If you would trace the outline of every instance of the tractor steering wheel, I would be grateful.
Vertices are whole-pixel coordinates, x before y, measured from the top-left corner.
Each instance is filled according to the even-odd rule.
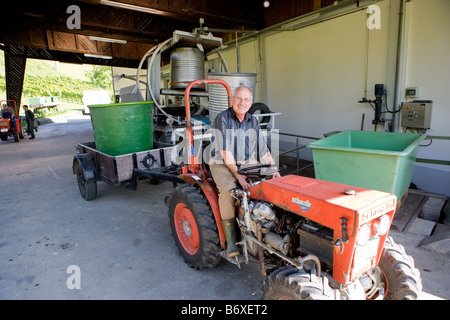
[[[249,176],[247,175],[254,175],[263,176],[272,175],[275,173],[285,169],[286,167],[285,165],[281,166],[281,168],[276,167],[272,167],[272,165],[268,164],[261,164],[242,169],[238,169],[238,174]],[[263,168],[269,168],[267,169],[263,170],[265,169]],[[260,170],[256,171],[254,171],[258,169]]]

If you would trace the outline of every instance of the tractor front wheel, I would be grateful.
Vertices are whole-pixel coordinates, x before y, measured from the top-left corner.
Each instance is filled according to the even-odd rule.
[[[390,300],[415,300],[419,298],[420,293],[422,290],[422,284],[419,270],[414,265],[414,261],[412,257],[406,254],[404,247],[396,243],[391,237],[387,237],[384,246],[381,258],[380,259],[379,266],[381,269],[384,277],[383,281],[386,289],[385,299]]]
[[[262,292],[263,299],[268,300],[334,300],[339,299],[339,292],[329,286],[327,277],[318,277],[315,273],[315,269],[309,270],[303,269],[299,270],[291,265],[288,265],[280,268],[269,275],[264,282]]]
[[[219,253],[221,249],[217,226],[212,210],[206,198],[200,189],[187,183],[173,189],[167,204],[168,208],[169,221],[173,237],[181,255],[189,266],[196,269],[209,269],[214,267],[219,263],[220,259]]]

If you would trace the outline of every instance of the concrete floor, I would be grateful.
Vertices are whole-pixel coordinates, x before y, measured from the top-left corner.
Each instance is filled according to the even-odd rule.
[[[72,173],[72,161],[77,143],[94,140],[89,116],[79,116],[75,118],[41,126],[35,140],[24,139],[17,143],[12,140],[0,143],[0,176],[2,183],[0,198],[0,299],[119,299],[206,300],[252,300],[261,298],[260,291],[263,278],[256,263],[245,264],[241,271],[233,265],[224,263],[211,270],[201,272],[189,268],[178,253],[170,233],[166,207],[163,200],[172,188],[172,184],[166,182],[156,187],[143,181],[135,192],[121,187],[111,187],[102,182],[98,182],[98,197],[89,203],[81,198],[75,177]],[[404,245],[408,254],[413,256],[422,276],[424,293],[421,299],[450,299],[450,256],[416,247],[422,238],[414,234],[390,232],[396,241]],[[80,288],[68,289],[79,282]]]

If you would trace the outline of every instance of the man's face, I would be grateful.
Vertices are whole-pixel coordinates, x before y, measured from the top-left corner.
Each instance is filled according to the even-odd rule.
[[[247,88],[240,88],[235,94],[232,99],[232,103],[233,109],[238,116],[243,116],[247,113],[250,108],[252,104],[252,92]]]

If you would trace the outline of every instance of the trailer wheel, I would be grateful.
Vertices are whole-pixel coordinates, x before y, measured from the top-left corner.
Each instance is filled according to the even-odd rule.
[[[178,248],[186,263],[191,267],[199,270],[213,268],[219,263],[220,259],[219,253],[221,249],[217,226],[214,217],[213,213],[205,197],[199,188],[188,184],[184,184],[173,189],[167,204],[168,208],[169,221],[173,237]]]
[[[309,270],[310,271],[303,269],[299,270],[291,265],[287,265],[278,269],[267,277],[263,284],[262,295],[263,299],[268,300],[332,300],[339,299],[339,294],[336,290],[331,288],[328,283],[328,279],[324,277],[318,277],[315,273],[315,269]]]
[[[87,201],[89,201],[95,199],[97,195],[97,186],[96,181],[86,181],[85,176],[85,175],[81,166],[82,165],[78,165],[76,171],[78,185],[80,192],[81,196]]]
[[[396,243],[395,242],[392,237],[387,237],[384,246],[382,254],[380,259],[379,266],[383,272],[386,291],[385,300],[415,300],[419,298],[420,293],[422,290],[422,284],[419,270],[414,265],[414,261],[412,257],[406,254],[404,247]]]

